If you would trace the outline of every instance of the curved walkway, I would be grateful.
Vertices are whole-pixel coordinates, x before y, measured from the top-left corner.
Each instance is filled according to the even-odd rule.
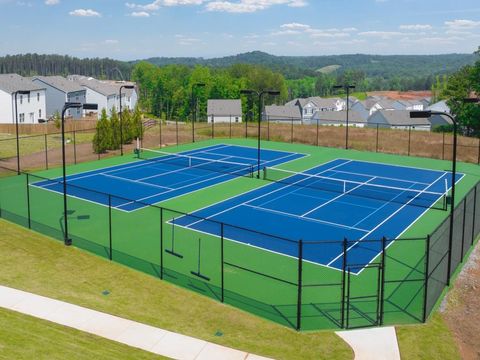
[[[184,360],[270,360],[264,357],[229,348],[205,341],[136,322],[61,301],[6,287],[0,285],[0,307],[50,321],[96,335],[137,348],[174,359]]]

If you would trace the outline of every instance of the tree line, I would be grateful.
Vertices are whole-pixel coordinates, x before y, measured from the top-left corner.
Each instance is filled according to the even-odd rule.
[[[132,65],[128,63],[107,58],[90,58],[80,59],[75,57],[58,55],[23,54],[25,55],[8,55],[4,57],[0,57],[0,74],[11,73],[16,73],[22,76],[43,76],[58,75],[65,76],[73,74],[77,74],[94,77],[99,79],[128,80],[130,77]]]
[[[132,71],[132,80],[137,82],[140,95],[140,104],[144,110],[158,117],[171,120],[190,120],[192,115],[193,107],[192,95],[196,98],[197,114],[197,120],[206,120],[207,106],[207,99],[239,99],[241,89],[250,89],[258,91],[269,89],[281,91],[278,97],[265,97],[265,104],[286,102],[288,95],[287,84],[282,74],[274,72],[267,68],[255,65],[239,64],[233,65],[226,68],[214,68],[198,65],[194,67],[190,67],[183,65],[169,65],[160,67],[146,62],[139,62]],[[244,107],[243,110],[246,114],[251,108],[255,112],[257,99],[249,95],[242,103]],[[205,84],[204,88],[195,87],[195,94],[191,93],[195,84]]]

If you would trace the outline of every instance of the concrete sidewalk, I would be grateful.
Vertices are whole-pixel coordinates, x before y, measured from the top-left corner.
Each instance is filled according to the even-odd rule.
[[[355,360],[400,360],[400,354],[395,329],[394,327],[384,327],[382,328],[377,328],[354,330],[337,332],[335,333],[348,343],[354,351],[355,355]]]
[[[7,287],[0,286],[0,307],[15,311],[70,327],[160,355],[175,359],[196,360],[270,360],[267,358],[225,347],[205,341],[150,326],[75,305]]]

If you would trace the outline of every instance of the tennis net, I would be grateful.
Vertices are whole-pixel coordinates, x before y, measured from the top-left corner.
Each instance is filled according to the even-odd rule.
[[[390,202],[443,210],[447,210],[447,186],[445,183],[445,192],[438,192],[408,188],[368,183],[374,179],[364,182],[360,182],[316,175],[296,172],[274,168],[264,168],[263,177],[266,180],[283,184],[305,188],[309,188],[321,191],[337,193],[350,196],[367,198],[386,202]]]
[[[195,168],[201,170],[227,174],[238,176],[253,177],[254,169],[254,165],[250,164],[211,159],[175,153],[163,152],[163,151],[140,148],[136,150],[139,159],[150,161],[182,168]]]

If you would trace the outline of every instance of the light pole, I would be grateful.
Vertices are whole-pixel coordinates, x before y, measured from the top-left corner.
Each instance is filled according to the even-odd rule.
[[[195,127],[197,106],[197,100],[196,91],[195,93],[196,88],[204,87],[207,85],[204,83],[196,83],[192,85],[191,95],[192,125],[192,141],[194,144],[195,140]]]
[[[20,158],[19,139],[19,133],[18,112],[18,107],[17,96],[18,94],[22,95],[26,95],[30,94],[30,91],[24,90],[19,90],[15,92],[15,113],[16,133],[16,140],[17,160],[17,174],[20,175]]]
[[[64,214],[63,218],[64,222],[64,243],[67,247],[72,244],[72,240],[68,237],[68,222],[67,199],[66,171],[65,139],[65,128],[64,124],[65,118],[65,114],[67,110],[72,108],[88,110],[97,110],[99,105],[95,104],[70,102],[66,102],[62,110],[61,119],[62,145],[62,166],[63,188],[63,196]]]
[[[123,156],[123,124],[122,105],[122,89],[134,89],[134,86],[132,85],[121,85],[119,91],[119,101],[120,121],[120,142],[121,156]]]
[[[346,141],[345,148],[348,149],[349,128],[349,101],[350,91],[351,89],[355,89],[355,85],[345,84],[343,85],[337,85],[332,88],[337,89],[344,89],[346,92],[347,97],[346,104]]]
[[[274,90],[265,90],[260,92],[253,90],[248,89],[242,90],[240,92],[241,95],[258,95],[258,134],[257,139],[258,137],[257,154],[257,178],[260,178],[260,174],[261,152],[261,123],[262,119],[263,101],[263,96],[267,94],[275,96],[280,95],[280,91]]]

